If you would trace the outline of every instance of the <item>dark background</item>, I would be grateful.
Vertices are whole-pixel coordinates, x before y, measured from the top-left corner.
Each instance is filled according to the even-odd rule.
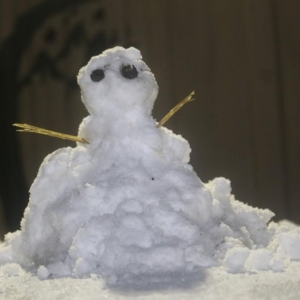
[[[74,143],[37,135],[16,133],[11,123],[27,123],[49,129],[76,135],[79,123],[87,113],[80,100],[80,93],[76,83],[78,69],[87,63],[90,57],[116,45],[127,47],[133,45],[141,50],[145,60],[156,76],[161,90],[154,109],[154,116],[158,121],[177,103],[193,90],[196,90],[196,101],[186,106],[167,123],[167,127],[182,135],[190,142],[192,149],[191,163],[204,182],[222,175],[230,179],[236,198],[251,205],[274,210],[278,219],[286,218],[300,223],[299,203],[300,137],[300,4],[299,0],[163,0],[71,0],[0,0],[0,120],[1,124],[0,171],[0,197],[1,201],[0,234],[17,229],[28,200],[28,190],[44,157],[55,149],[66,146],[74,146]]]

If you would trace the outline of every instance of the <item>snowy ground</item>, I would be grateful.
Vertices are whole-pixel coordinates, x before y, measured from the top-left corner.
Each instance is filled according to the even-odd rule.
[[[292,262],[284,272],[278,272],[264,271],[253,274],[230,274],[220,267],[206,270],[192,288],[188,287],[183,284],[178,289],[167,284],[160,284],[158,289],[154,285],[152,288],[137,290],[129,290],[115,289],[106,287],[102,280],[95,276],[88,279],[81,279],[67,278],[48,280],[40,280],[35,276],[30,273],[26,273],[17,264],[5,265],[0,268],[0,299],[12,300],[19,299],[41,299],[45,300],[50,299],[58,299],[62,300],[69,299],[83,299],[87,300],[94,299],[106,299],[110,300],[131,299],[170,299],[174,300],[181,299],[204,299],[215,300],[219,299],[226,300],[270,299],[283,300],[296,300],[300,299],[300,262]]]

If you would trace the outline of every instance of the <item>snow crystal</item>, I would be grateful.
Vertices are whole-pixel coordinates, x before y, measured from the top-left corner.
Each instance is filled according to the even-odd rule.
[[[50,274],[47,268],[43,266],[39,266],[39,268],[37,270],[37,275],[39,279],[43,280],[48,278]]]
[[[4,268],[3,273],[7,276],[9,277],[14,276],[20,276],[18,275],[22,273],[22,270],[19,264],[14,263],[10,263],[12,264],[9,264]]]
[[[264,249],[259,249],[257,250],[251,251],[251,252],[245,263],[246,267],[251,270],[269,270],[270,268],[270,263],[274,256],[272,252],[268,250]]]
[[[297,231],[295,231],[294,230],[290,232],[280,233],[278,238],[279,240],[279,244],[278,253],[280,257],[284,257],[297,260],[300,260],[300,233]]]
[[[270,262],[270,266],[273,271],[276,272],[282,272],[284,270],[285,266],[285,262],[282,260],[278,258],[273,258]]]
[[[228,269],[230,271],[234,273],[242,272],[245,270],[244,265],[246,260],[249,255],[250,251],[248,248],[240,247],[241,248],[237,247],[229,250],[226,255],[224,259],[223,263]]]
[[[206,184],[202,182],[189,164],[190,146],[184,138],[163,127],[157,129],[157,123],[150,114],[158,92],[158,87],[153,74],[141,58],[140,52],[134,48],[116,47],[92,58],[88,64],[80,70],[78,77],[83,101],[90,115],[83,120],[79,128],[79,136],[87,140],[88,144],[78,143],[75,148],[67,147],[56,151],[46,157],[30,190],[30,199],[21,224],[21,230],[7,235],[0,247],[0,264],[16,263],[35,274],[41,279],[70,276],[77,277],[99,276],[113,283],[147,280],[154,282],[171,281],[175,278],[182,280],[183,273],[192,278],[196,273],[213,266],[224,266],[230,273],[249,272],[264,270],[283,271],[286,260],[300,259],[300,238],[298,226],[268,224],[274,214],[267,209],[254,208],[236,200],[232,194],[229,179],[217,178]]]

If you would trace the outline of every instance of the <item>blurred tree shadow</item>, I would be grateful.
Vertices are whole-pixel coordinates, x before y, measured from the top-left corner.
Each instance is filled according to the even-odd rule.
[[[14,231],[19,228],[21,219],[29,197],[21,160],[20,151],[20,143],[16,131],[11,125],[18,120],[18,99],[23,87],[31,83],[31,81],[36,74],[44,74],[55,79],[62,80],[67,85],[71,87],[76,87],[76,79],[67,77],[57,67],[59,62],[66,58],[73,46],[81,42],[86,45],[85,55],[87,59],[114,45],[117,39],[117,34],[115,33],[108,37],[105,33],[101,31],[91,38],[88,38],[83,24],[77,23],[69,32],[58,53],[53,58],[44,50],[38,52],[30,69],[25,76],[19,79],[19,73],[22,57],[28,48],[35,34],[48,19],[62,12],[75,7],[76,5],[85,4],[96,0],[47,0],[33,7],[27,12],[19,16],[16,21],[13,31],[4,41],[1,45],[0,50],[0,62],[1,66],[0,70],[1,86],[1,116],[0,121],[1,127],[0,136],[2,143],[0,150],[0,197],[3,201],[3,208],[6,219],[6,226],[9,231]],[[97,11],[97,17],[102,20],[105,15],[105,11]],[[47,39],[53,39],[56,33],[49,31],[47,35]]]

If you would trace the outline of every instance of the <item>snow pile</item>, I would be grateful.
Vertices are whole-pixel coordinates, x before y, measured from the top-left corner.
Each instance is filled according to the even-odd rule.
[[[207,184],[201,181],[188,163],[190,148],[186,140],[165,128],[158,128],[151,112],[158,90],[155,78],[141,58],[140,52],[134,48],[126,49],[117,47],[92,58],[88,65],[80,70],[78,80],[82,93],[82,100],[90,114],[80,125],[79,136],[87,140],[88,144],[79,144],[74,148],[62,148],[46,157],[30,190],[31,196],[21,224],[21,230],[7,235],[5,240],[0,246],[0,264],[18,263],[25,269],[35,272],[40,279],[61,276],[88,276],[93,273],[98,274],[112,282],[121,282],[131,277],[146,276],[151,277],[174,274],[187,274],[195,272],[201,268],[222,265],[230,272],[239,272],[263,270],[282,271],[288,259],[300,259],[300,228],[288,224],[267,224],[274,214],[270,210],[254,208],[235,200],[231,192],[230,182],[223,178],[217,178]]]

